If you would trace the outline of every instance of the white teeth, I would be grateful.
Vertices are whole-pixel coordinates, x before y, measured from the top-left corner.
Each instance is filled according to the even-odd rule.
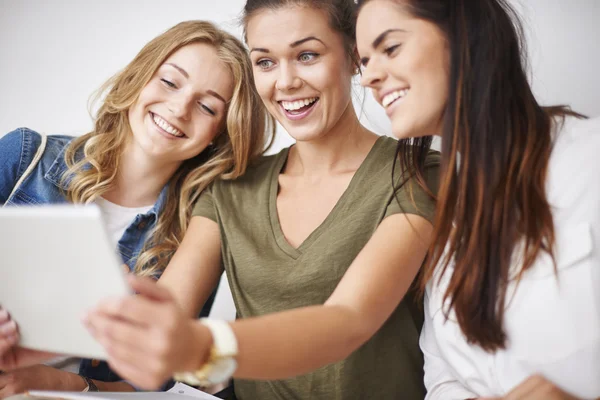
[[[297,110],[303,107],[315,102],[319,98],[317,97],[312,97],[314,98],[309,98],[301,100],[293,101],[294,102],[285,101],[281,101],[282,106],[288,111],[292,111]]]
[[[405,89],[400,90],[387,94],[382,100],[382,105],[385,109],[386,108],[399,98],[402,98],[408,93],[409,89]]]
[[[156,114],[153,113],[153,119],[155,123],[165,131],[172,135],[177,137],[181,137],[185,136],[183,133],[176,128],[171,125],[165,120]]]

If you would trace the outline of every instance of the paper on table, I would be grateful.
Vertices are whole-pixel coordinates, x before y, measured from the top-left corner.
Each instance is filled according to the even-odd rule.
[[[195,397],[203,400],[218,399],[217,397],[211,395],[192,387],[180,382],[176,382],[172,388],[167,391],[168,392]]]
[[[72,392],[50,391],[30,391],[26,394],[38,398],[54,399],[77,400],[167,400],[220,400],[216,397],[183,384],[176,385],[169,392],[137,392],[133,393],[129,392]],[[172,391],[175,388],[175,392]]]

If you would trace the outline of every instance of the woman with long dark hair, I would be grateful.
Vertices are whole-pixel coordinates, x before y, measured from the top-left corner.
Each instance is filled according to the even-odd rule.
[[[541,399],[600,396],[600,186],[598,182],[600,142],[600,119],[584,119],[564,106],[542,107],[533,95],[522,60],[523,38],[517,16],[505,0],[431,0],[427,1],[374,0],[361,2],[357,26],[357,43],[363,68],[362,80],[386,110],[402,149],[415,139],[437,134],[442,140],[442,168],[432,246],[420,280],[425,296],[425,325],[420,344],[425,356],[425,382],[429,399],[458,399],[492,396]]]

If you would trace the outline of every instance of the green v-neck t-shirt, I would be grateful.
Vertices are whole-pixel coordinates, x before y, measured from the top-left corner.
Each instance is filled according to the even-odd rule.
[[[222,259],[239,318],[248,318],[300,307],[323,304],[328,299],[355,258],[371,237],[383,219],[390,215],[402,213],[416,214],[432,221],[435,204],[428,194],[413,180],[399,188],[394,196],[392,181],[392,169],[397,143],[395,139],[381,136],[377,140],[332,211],[297,249],[288,243],[280,227],[277,210],[278,178],[287,160],[288,148],[275,155],[263,157],[240,178],[230,181],[218,180],[204,192],[195,204],[193,215],[209,218],[219,224],[222,244]],[[269,381],[234,380],[235,392],[238,400],[266,400],[317,399],[321,400],[390,399],[423,399],[425,392],[423,381],[423,361],[418,342],[422,321],[422,310],[411,295],[407,295],[375,335],[343,361],[325,366],[308,374],[289,379]],[[438,184],[439,156],[433,152],[427,158],[426,179],[434,194]]]

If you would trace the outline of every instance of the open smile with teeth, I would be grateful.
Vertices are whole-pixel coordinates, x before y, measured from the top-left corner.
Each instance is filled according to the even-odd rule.
[[[163,130],[173,136],[178,137],[185,137],[186,135],[182,132],[170,124],[168,122],[158,115],[151,112],[151,116],[155,124]]]
[[[280,101],[281,106],[288,112],[294,114],[301,113],[307,110],[315,104],[319,99],[318,97],[309,98],[293,101]]]
[[[405,87],[405,89],[395,91],[390,93],[383,97],[382,102],[381,101],[383,108],[387,108],[393,103],[397,100],[403,98],[408,93],[409,89]]]

